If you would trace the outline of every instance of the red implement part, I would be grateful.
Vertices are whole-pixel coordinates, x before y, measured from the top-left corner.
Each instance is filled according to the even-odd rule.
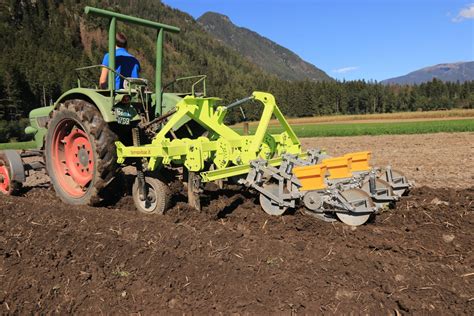
[[[53,147],[52,149],[53,165],[57,179],[62,189],[71,196],[77,198],[84,196],[93,177],[94,165],[93,149],[88,136],[74,120],[69,119],[65,119],[57,125],[53,135]]]
[[[0,192],[3,194],[10,195],[11,193],[10,182],[10,178],[8,169],[5,165],[1,165],[0,168]]]

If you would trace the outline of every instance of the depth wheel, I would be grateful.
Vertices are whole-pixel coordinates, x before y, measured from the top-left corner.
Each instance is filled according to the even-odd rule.
[[[354,212],[346,213],[342,213],[336,212],[337,217],[344,223],[351,226],[359,226],[367,222],[371,215],[366,213],[369,210],[374,208],[374,204],[369,195],[365,192],[360,189],[349,189],[340,193],[354,208]],[[357,214],[362,213],[364,214]]]
[[[145,177],[145,184],[147,195],[143,201],[140,198],[138,178],[136,178],[134,183],[132,189],[133,200],[136,207],[140,212],[147,214],[163,214],[169,207],[170,201],[170,197],[171,193],[169,188],[166,183],[156,178],[152,177]]]
[[[117,139],[116,135],[102,117],[99,111],[94,105],[82,100],[69,100],[59,106],[59,108],[51,113],[51,119],[48,125],[45,148],[46,168],[57,195],[64,203],[76,205],[93,205],[99,203],[102,199],[100,194],[114,178],[118,169],[116,154],[114,143]]]
[[[262,208],[267,214],[275,216],[279,216],[283,214],[288,208],[289,207],[281,207],[277,204],[273,203],[271,199],[264,195],[265,194],[260,193],[259,201]],[[272,183],[266,183],[268,184],[263,184],[263,188],[271,193],[276,196],[280,195],[279,194],[279,188],[278,184]]]

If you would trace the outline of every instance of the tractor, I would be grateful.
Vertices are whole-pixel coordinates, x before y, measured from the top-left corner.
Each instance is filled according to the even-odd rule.
[[[170,199],[168,170],[181,170],[182,179],[187,183],[189,204],[200,210],[200,193],[205,182],[234,181],[258,194],[262,209],[270,215],[279,216],[289,209],[302,208],[305,213],[326,221],[339,220],[349,225],[357,226],[366,223],[369,218],[397,200],[409,191],[411,184],[403,174],[389,167],[383,169],[370,166],[370,151],[350,153],[341,157],[330,157],[323,151],[316,149],[303,151],[299,140],[277,105],[275,98],[270,93],[255,91],[249,96],[227,105],[222,105],[222,99],[206,96],[206,75],[178,78],[170,84],[188,80],[191,91],[180,93],[164,92],[168,86],[162,84],[163,41],[166,32],[178,33],[180,28],[92,7],[85,7],[85,14],[109,19],[108,48],[109,58],[108,87],[103,89],[84,87],[81,82],[83,71],[107,66],[100,65],[77,68],[78,86],[61,95],[54,104],[31,111],[29,115],[30,124],[24,132],[34,136],[34,146],[30,141],[14,145],[22,151],[6,150],[0,151],[0,193],[17,195],[31,170],[46,169],[57,196],[65,203],[75,205],[96,205],[108,197],[107,189],[125,166],[131,166],[136,170],[132,191],[133,201],[138,211],[149,214],[163,214],[169,207]],[[128,23],[157,30],[154,90],[145,78],[125,78],[116,71],[115,43],[117,22]],[[246,103],[262,106],[262,114],[255,132],[251,135],[242,135],[224,123],[228,110]],[[267,129],[272,118],[277,118],[283,132],[271,135]],[[120,76],[124,83],[123,88],[115,87],[115,76]],[[25,163],[24,157],[38,157],[37,161]]]

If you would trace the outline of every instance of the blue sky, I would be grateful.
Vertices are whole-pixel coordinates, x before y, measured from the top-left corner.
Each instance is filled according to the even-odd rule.
[[[332,0],[162,0],[165,4],[188,13],[197,18],[207,11],[212,11],[227,15],[237,25],[251,29],[293,51],[305,60],[324,70],[334,78],[351,80],[355,79],[380,80],[402,75],[420,68],[446,62],[474,61],[474,0]]]

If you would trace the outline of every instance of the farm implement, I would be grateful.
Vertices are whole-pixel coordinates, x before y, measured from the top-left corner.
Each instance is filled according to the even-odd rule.
[[[14,194],[21,191],[21,186],[31,170],[46,169],[58,197],[66,203],[77,205],[95,205],[108,197],[107,189],[125,166],[135,167],[136,175],[132,190],[133,199],[137,210],[150,214],[163,214],[169,207],[170,198],[168,170],[177,171],[187,185],[189,204],[200,210],[200,194],[205,183],[230,181],[238,183],[258,194],[262,210],[271,215],[282,215],[289,209],[302,208],[305,213],[326,221],[338,220],[353,226],[364,224],[370,217],[408,192],[411,186],[403,174],[388,167],[383,169],[370,167],[371,153],[367,151],[350,153],[340,157],[331,157],[321,150],[302,151],[300,142],[280,110],[273,95],[263,92],[254,92],[247,97],[228,105],[222,105],[222,99],[206,96],[206,75],[180,78],[167,85],[162,85],[161,75],[164,32],[178,33],[179,28],[86,6],[85,13],[109,19],[109,76],[107,89],[86,88],[81,85],[81,72],[106,66],[100,65],[78,68],[78,86],[64,93],[53,105],[33,110],[30,114],[30,125],[25,132],[34,136],[35,144],[25,143],[22,151],[6,150],[0,153],[0,191],[4,194]],[[115,47],[116,25],[118,21],[149,27],[157,30],[156,73],[153,92],[147,79],[123,77],[115,71]],[[262,107],[262,114],[256,132],[251,135],[241,135],[224,123],[227,111],[245,104]],[[191,92],[179,93],[165,92],[166,88],[178,82],[189,82]],[[277,119],[284,131],[279,134],[268,134],[268,126],[273,117]],[[119,76],[124,83],[123,88],[115,87],[115,76]],[[25,163],[27,157],[44,157],[33,162]]]

